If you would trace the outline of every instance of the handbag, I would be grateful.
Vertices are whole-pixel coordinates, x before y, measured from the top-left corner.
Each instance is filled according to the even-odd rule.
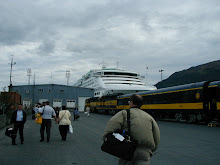
[[[36,123],[38,124],[42,124],[42,118],[41,114],[38,113],[36,116]]]
[[[61,120],[62,120],[65,115],[66,111],[65,112],[61,118],[62,119],[58,118],[57,120],[58,125],[59,124]]]
[[[36,123],[38,124],[42,124],[42,118],[43,120],[42,116],[44,112],[45,106],[42,113],[40,113],[36,114]]]
[[[69,131],[67,132],[72,133],[73,133],[73,128],[71,124],[69,126]]]
[[[12,138],[17,136],[16,135],[15,133],[14,135],[14,131],[13,127],[8,127],[10,128],[6,128],[5,135]]]
[[[120,140],[117,138],[116,138],[118,134],[114,133],[111,133],[107,134],[101,147],[101,150],[110,154],[126,160],[131,160],[133,156],[134,152],[136,148],[136,141],[135,141],[131,139],[130,120],[130,110],[126,110],[127,112],[127,120],[128,130],[127,135],[122,136],[124,137],[124,138]]]

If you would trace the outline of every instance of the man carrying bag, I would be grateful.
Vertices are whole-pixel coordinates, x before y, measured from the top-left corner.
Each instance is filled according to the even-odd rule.
[[[53,108],[49,106],[49,101],[47,101],[46,104],[47,105],[42,108],[44,109],[40,109],[39,112],[40,113],[42,113],[42,123],[40,129],[41,138],[40,142],[43,142],[44,140],[44,133],[46,127],[47,141],[48,142],[50,141],[50,137],[51,123],[51,118],[52,116],[55,117],[56,120],[56,115],[54,110]]]
[[[150,163],[150,159],[157,147],[159,143],[160,139],[160,133],[159,128],[155,120],[147,113],[140,109],[141,105],[142,107],[143,100],[142,96],[134,94],[135,95],[132,95],[129,102],[130,110],[130,132],[131,140],[136,141],[136,148],[133,155],[130,160],[126,160],[121,158],[119,160],[118,165],[149,165]],[[122,110],[112,117],[109,121],[107,125],[103,136],[103,140],[112,133],[125,130],[126,131],[128,131],[127,112],[126,110]]]
[[[136,148],[136,141],[131,139],[130,121],[130,111],[128,108],[127,113],[127,124],[128,130],[127,132],[124,130],[117,133],[110,133],[105,136],[104,141],[101,147],[102,151],[106,152],[110,154],[126,160],[131,160],[133,156],[134,152]]]
[[[13,135],[11,136],[12,140],[12,145],[17,145],[16,142],[16,137],[18,130],[19,132],[21,143],[22,145],[24,141],[23,131],[25,122],[26,122],[26,113],[23,109],[23,108],[22,104],[19,104],[18,106],[18,110],[14,111],[11,118],[11,123],[14,123],[13,131]]]

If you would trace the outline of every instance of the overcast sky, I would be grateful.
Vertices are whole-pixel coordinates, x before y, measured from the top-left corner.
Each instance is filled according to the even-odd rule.
[[[161,77],[159,70],[163,68],[163,79],[165,79],[175,72],[183,70],[188,68],[220,59],[220,0],[118,0],[20,0],[16,1],[12,0],[0,0],[0,87],[0,92],[4,86],[8,86],[10,82],[10,66],[12,55],[15,63],[17,64],[13,65],[12,77],[12,85],[28,85],[28,80],[27,71],[29,67],[32,73],[30,79],[32,84],[35,76],[35,84],[46,84],[50,83],[67,85],[66,70],[70,70],[70,74],[69,85],[73,85],[80,77],[91,69],[97,69],[102,67],[98,65],[104,61],[111,67],[116,67],[117,60],[119,64],[119,68],[138,72],[142,75],[147,77],[148,84],[153,85],[160,81]]]

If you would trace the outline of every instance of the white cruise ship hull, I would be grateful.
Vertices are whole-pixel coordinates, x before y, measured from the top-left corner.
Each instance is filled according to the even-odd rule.
[[[142,91],[154,90],[157,88],[153,87],[142,86],[136,85],[129,85],[120,84],[116,85],[111,85],[104,87],[106,88],[95,89],[95,93],[97,93],[103,95],[120,94],[125,94],[134,93]]]
[[[153,86],[146,86],[142,78],[139,74],[135,72],[131,72],[123,70],[112,68],[114,69],[106,68],[101,68],[103,69],[92,70],[85,75],[75,84],[74,85],[76,86],[95,89],[94,96],[97,97],[101,97],[106,95],[117,94],[122,94],[135,93],[141,91],[153,90],[157,88]]]

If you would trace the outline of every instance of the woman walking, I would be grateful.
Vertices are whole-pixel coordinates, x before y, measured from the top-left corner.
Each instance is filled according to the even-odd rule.
[[[62,138],[63,141],[66,141],[67,133],[69,129],[69,125],[71,124],[71,115],[69,111],[70,110],[66,110],[66,106],[64,105],[63,104],[62,109],[59,113],[59,128],[60,134]]]

